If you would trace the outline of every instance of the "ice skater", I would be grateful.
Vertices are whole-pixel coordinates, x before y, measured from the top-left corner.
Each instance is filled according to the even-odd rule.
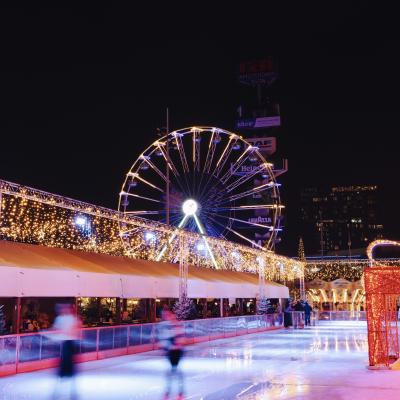
[[[311,316],[312,308],[309,304],[307,300],[306,300],[304,305],[305,319],[305,324],[306,326],[310,326],[311,324]]]
[[[76,371],[74,359],[76,342],[79,337],[79,329],[81,326],[79,319],[75,316],[74,310],[71,304],[58,304],[56,307],[57,316],[54,322],[53,329],[57,332],[56,337],[61,342],[60,363],[57,373],[58,377],[52,398],[55,400],[60,398],[60,389],[66,378],[69,382],[70,390],[70,399],[76,400],[78,397],[75,379]]]
[[[160,325],[160,344],[170,364],[170,368],[166,375],[166,387],[163,399],[165,400],[170,399],[172,388],[175,381],[178,386],[178,400],[184,400],[184,377],[182,372],[179,368],[179,363],[182,358],[184,353],[183,348],[184,328],[181,322],[177,320],[175,314],[165,308],[162,315],[163,320]]]
[[[285,306],[284,313],[284,327],[286,328],[290,328],[288,327],[292,326],[292,313],[294,310],[290,301],[287,301],[286,308]]]

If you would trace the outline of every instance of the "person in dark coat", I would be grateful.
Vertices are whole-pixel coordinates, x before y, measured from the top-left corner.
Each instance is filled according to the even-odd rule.
[[[292,325],[292,314],[293,309],[290,302],[287,302],[286,309],[285,307],[284,314],[284,325],[286,328]]]
[[[297,311],[304,311],[304,307],[302,301],[298,300],[300,301],[297,301],[294,307],[294,310]]]
[[[306,301],[304,306],[305,318],[305,324],[306,326],[310,326],[311,324],[310,318],[311,318],[312,307],[309,305],[308,301]]]

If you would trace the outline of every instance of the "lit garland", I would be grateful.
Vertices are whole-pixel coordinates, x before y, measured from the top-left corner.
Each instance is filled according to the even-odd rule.
[[[389,240],[383,239],[379,239],[372,242],[371,242],[367,248],[367,256],[372,265],[380,263],[374,259],[373,256],[373,251],[376,247],[385,246],[395,246],[399,247],[400,246],[400,242]]]
[[[178,229],[159,223],[135,217],[127,217],[116,211],[111,210],[14,184],[0,180],[0,239],[87,251],[150,260],[156,260],[163,248],[167,247],[160,261],[178,263],[180,255],[178,237],[183,237],[188,249],[188,264],[200,267],[215,268],[204,246],[204,238],[199,234]],[[207,241],[219,269],[258,273],[261,264],[265,264],[265,279],[277,281],[293,281],[304,275],[304,262],[278,255],[270,251],[264,251],[224,240],[208,237]],[[128,231],[135,234],[123,235]],[[170,241],[175,234],[176,240]],[[128,240],[129,246],[123,244]]]
[[[367,259],[349,259],[345,260],[341,259],[333,259],[329,260],[321,260],[311,261],[307,260],[305,268],[305,280],[308,282],[316,279],[320,279],[324,281],[332,281],[336,279],[341,278],[351,281],[357,281],[361,279],[363,275],[364,269],[370,267],[370,261]],[[400,265],[400,260],[394,258],[380,259],[375,261],[381,265],[394,266]]]

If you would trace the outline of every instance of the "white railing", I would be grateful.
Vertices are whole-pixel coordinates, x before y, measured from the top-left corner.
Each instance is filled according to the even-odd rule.
[[[76,342],[76,354],[77,362],[81,362],[154,350],[158,348],[159,330],[159,323],[150,323],[146,324],[135,324],[104,327],[83,328],[80,332],[79,338]],[[52,367],[57,364],[60,354],[60,343],[56,332],[45,331],[41,332],[0,336],[0,376]],[[190,344],[206,341],[281,328],[283,320],[281,313],[273,314],[229,317],[183,321],[185,343]]]
[[[366,321],[366,312],[364,311],[318,311],[317,314],[317,320],[340,321]]]

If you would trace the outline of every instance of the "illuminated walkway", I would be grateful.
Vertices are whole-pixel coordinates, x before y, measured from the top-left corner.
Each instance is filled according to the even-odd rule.
[[[186,376],[187,399],[208,400],[240,399],[244,400],[269,399],[349,399],[353,400],[362,399],[385,400],[398,399],[400,395],[400,372],[390,371],[368,371],[367,366],[366,324],[361,322],[325,322],[316,327],[303,330],[274,331],[205,343],[190,347],[182,366]],[[78,379],[79,399],[161,399],[164,385],[164,373],[168,365],[159,352],[142,354],[92,362],[81,365],[81,373]],[[51,370],[0,378],[0,399],[49,399],[54,383],[54,378]],[[66,395],[57,399],[68,399]]]

